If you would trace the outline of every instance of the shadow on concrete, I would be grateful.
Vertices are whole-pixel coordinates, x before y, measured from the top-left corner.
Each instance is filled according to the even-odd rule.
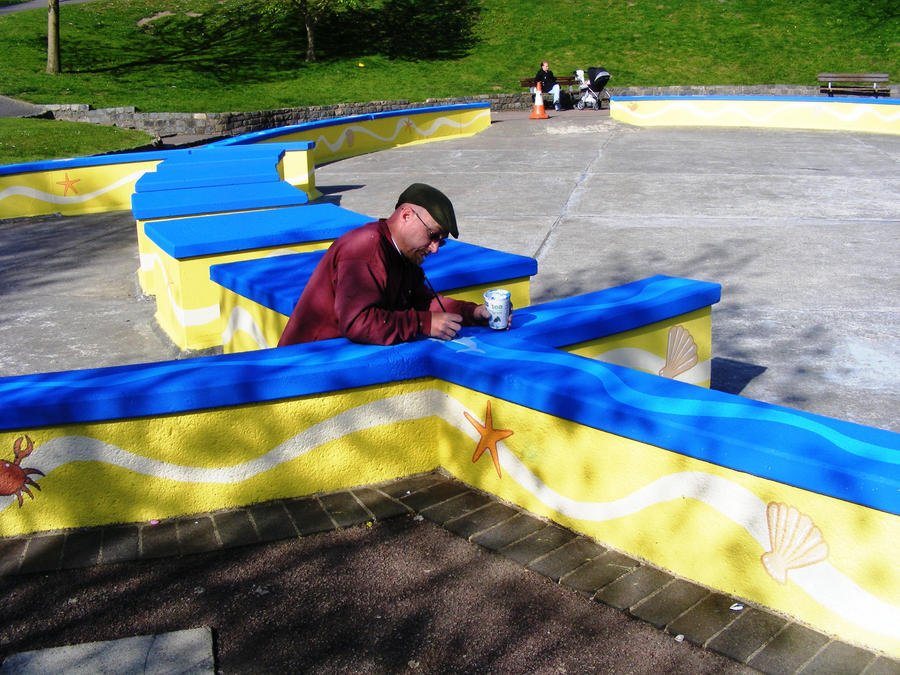
[[[0,295],[4,295],[37,289],[59,283],[85,285],[89,276],[100,282],[114,277],[106,256],[116,260],[126,260],[127,276],[131,276],[136,268],[136,237],[134,219],[129,211],[70,216],[52,215],[0,221]],[[101,264],[94,266],[89,262],[103,260]]]
[[[714,357],[711,361],[711,389],[731,394],[740,394],[751,381],[766,371],[766,367],[722,357]]]

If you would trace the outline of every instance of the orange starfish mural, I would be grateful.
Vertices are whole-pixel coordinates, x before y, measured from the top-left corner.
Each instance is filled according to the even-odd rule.
[[[56,184],[64,186],[64,196],[68,196],[67,195],[70,188],[75,194],[79,194],[78,193],[74,186],[75,183],[80,182],[81,179],[70,179],[66,171],[64,181],[58,181]]]
[[[491,401],[489,399],[486,405],[485,424],[483,425],[466,412],[464,410],[464,415],[475,428],[481,436],[472,459],[473,463],[477,462],[485,450],[489,450],[495,468],[499,477],[502,477],[500,467],[498,451],[496,445],[499,441],[511,436],[514,432],[510,430],[495,429],[493,425],[491,405]]]

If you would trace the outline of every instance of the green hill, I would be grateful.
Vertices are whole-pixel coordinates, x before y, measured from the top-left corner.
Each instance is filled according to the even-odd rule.
[[[100,0],[61,7],[62,75],[46,75],[46,9],[0,16],[0,93],[40,103],[86,102],[98,108],[132,105],[143,111],[235,111],[362,101],[441,97],[519,91],[517,79],[534,75],[540,60],[547,57],[557,75],[598,64],[613,74],[611,85],[813,84],[820,71],[887,72],[900,77],[900,11],[895,0],[839,1],[835,0],[608,0],[573,2],[569,0],[391,0],[358,3],[357,8],[327,17],[318,25],[317,63],[305,63],[306,37],[295,6],[257,0]]]

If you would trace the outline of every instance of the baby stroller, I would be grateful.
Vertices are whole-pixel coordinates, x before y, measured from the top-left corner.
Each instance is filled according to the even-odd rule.
[[[579,83],[580,97],[575,106],[577,109],[581,110],[590,105],[595,111],[601,109],[601,102],[603,98],[610,99],[609,93],[604,89],[611,76],[609,72],[605,69],[600,67],[592,67],[588,69],[588,76],[585,80],[584,70],[575,70],[575,78]]]

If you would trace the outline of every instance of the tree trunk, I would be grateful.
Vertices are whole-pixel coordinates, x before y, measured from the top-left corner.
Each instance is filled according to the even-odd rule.
[[[47,53],[47,59],[46,72],[52,74],[57,74],[61,72],[60,54],[59,47],[59,0],[48,0]]]
[[[312,62],[316,61],[314,33],[314,21],[309,12],[304,15],[307,39],[306,62]]]

